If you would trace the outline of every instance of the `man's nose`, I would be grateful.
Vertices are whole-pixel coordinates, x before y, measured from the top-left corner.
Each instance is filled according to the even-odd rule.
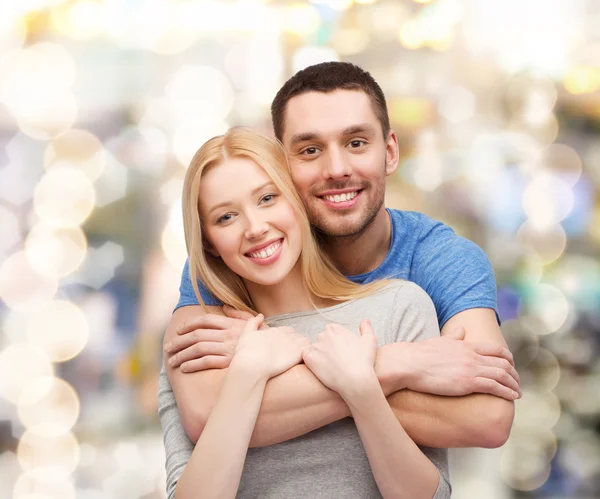
[[[325,156],[324,174],[325,178],[340,179],[351,175],[351,169],[348,164],[341,151],[337,148],[330,148]]]

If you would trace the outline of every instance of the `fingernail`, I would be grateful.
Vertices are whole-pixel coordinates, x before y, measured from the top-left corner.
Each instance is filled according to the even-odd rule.
[[[169,342],[165,344],[164,349],[167,352],[169,352],[171,348],[172,344],[173,343]]]

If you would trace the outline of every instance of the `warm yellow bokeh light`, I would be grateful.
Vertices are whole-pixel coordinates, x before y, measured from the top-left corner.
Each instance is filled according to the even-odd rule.
[[[567,235],[560,223],[542,230],[536,228],[530,221],[526,221],[521,226],[517,232],[517,240],[526,247],[534,251],[545,266],[555,261],[562,256],[566,248],[567,240]]]
[[[63,362],[69,360],[79,354],[87,343],[89,334],[89,325],[86,317],[82,310],[71,302],[63,300],[57,300],[47,304],[32,317],[27,332],[30,343],[44,352],[54,362]]]
[[[538,334],[548,334],[558,331],[565,322],[569,314],[570,306],[568,301],[562,292],[557,288],[548,284],[540,284],[534,290],[530,309],[540,320],[544,327]]]
[[[86,175],[82,172],[72,168],[57,168],[47,172],[36,187],[34,194],[34,208],[39,218],[48,224],[57,227],[72,227],[82,224],[90,214],[94,207],[96,197],[94,187]]]
[[[224,134],[229,128],[228,124],[224,122],[219,122],[210,124],[206,124],[202,123],[190,123],[177,127],[173,134],[172,148],[174,153],[180,164],[186,168],[188,167],[194,155],[201,146],[209,139],[217,135]]]
[[[12,255],[3,262],[0,266],[0,297],[6,304],[10,308],[20,311],[32,310],[38,308],[52,299],[56,294],[58,287],[58,279],[45,277],[39,274],[31,265],[24,251]]]
[[[84,260],[87,252],[87,240],[84,232],[80,227],[64,228],[56,228],[42,223],[34,226],[29,233],[25,242],[25,253],[32,267],[40,274],[52,278],[60,278],[75,272]]]
[[[78,0],[60,8],[53,9],[51,13],[51,17],[54,27],[59,31],[69,37],[80,40],[86,40],[94,37],[100,34],[105,28],[108,20],[106,10],[102,2],[83,0]]]
[[[29,381],[23,388],[17,404],[19,419],[27,429],[45,423],[52,423],[68,431],[73,427],[79,417],[80,407],[80,402],[77,394],[72,386],[61,378],[51,377],[40,377]]]
[[[534,228],[541,231],[547,230],[554,226],[568,216],[573,208],[574,202],[573,193],[569,185],[563,180],[554,175],[544,173],[537,176],[526,187],[523,194],[523,207],[525,212],[529,218],[529,221]]]
[[[281,27],[286,31],[298,35],[305,36],[316,32],[319,27],[321,20],[318,10],[313,5],[298,3],[285,6],[279,11],[280,18],[279,22]]]
[[[581,67],[574,67],[568,72],[564,79],[564,86],[567,91],[573,94],[583,94],[595,92],[600,89],[600,68],[596,67],[583,66]]]
[[[34,109],[23,112],[17,115],[17,123],[21,131],[25,134],[35,139],[42,140],[48,140],[64,132],[74,125],[78,112],[78,105],[73,95],[65,93],[41,104]]]
[[[37,378],[43,377],[52,376],[53,372],[53,368],[48,357],[44,355],[41,351],[26,343],[15,343],[4,349],[0,354],[0,396],[13,404],[17,404],[24,387],[31,381]]]
[[[76,495],[75,488],[71,480],[53,477],[49,477],[47,472],[44,470],[33,469],[20,475],[15,484],[13,491],[13,499],[32,499],[36,497],[47,499],[75,499]]]
[[[554,392],[549,392],[544,394],[540,394],[530,390],[524,390],[521,399],[515,401],[515,417],[513,426],[526,428],[530,427],[537,428],[537,427],[551,429],[556,425],[561,415],[561,407],[559,399]]]
[[[25,471],[36,470],[40,477],[47,480],[67,478],[76,468],[79,460],[79,444],[73,434],[54,424],[47,423],[26,430],[19,442],[17,450],[17,457],[21,466]]]
[[[581,176],[583,168],[583,164],[581,159],[577,152],[572,148],[564,144],[554,143],[542,151],[540,162],[541,167],[559,176],[567,185],[571,187],[575,185]]]
[[[98,138],[88,131],[76,129],[72,129],[56,137],[47,146],[44,156],[44,166],[47,169],[68,165],[83,172],[91,181],[95,181],[102,173],[107,163],[107,152]]]

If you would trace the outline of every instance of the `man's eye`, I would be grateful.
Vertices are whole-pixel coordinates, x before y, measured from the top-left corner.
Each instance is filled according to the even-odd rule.
[[[352,140],[349,145],[352,147],[350,148],[358,148],[366,144],[366,142],[361,140]]]
[[[315,147],[308,147],[310,148],[306,148],[301,154],[309,155],[313,155],[317,153],[318,151],[319,150]]]

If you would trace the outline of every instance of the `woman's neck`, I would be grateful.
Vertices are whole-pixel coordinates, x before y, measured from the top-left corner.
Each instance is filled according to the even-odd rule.
[[[265,286],[249,281],[245,281],[246,286],[252,300],[255,310],[267,317],[271,317],[277,315],[310,310],[314,309],[314,305],[321,307],[332,305],[333,301],[325,301],[311,294],[304,284],[301,271],[301,263],[298,261],[286,278],[276,285]]]

